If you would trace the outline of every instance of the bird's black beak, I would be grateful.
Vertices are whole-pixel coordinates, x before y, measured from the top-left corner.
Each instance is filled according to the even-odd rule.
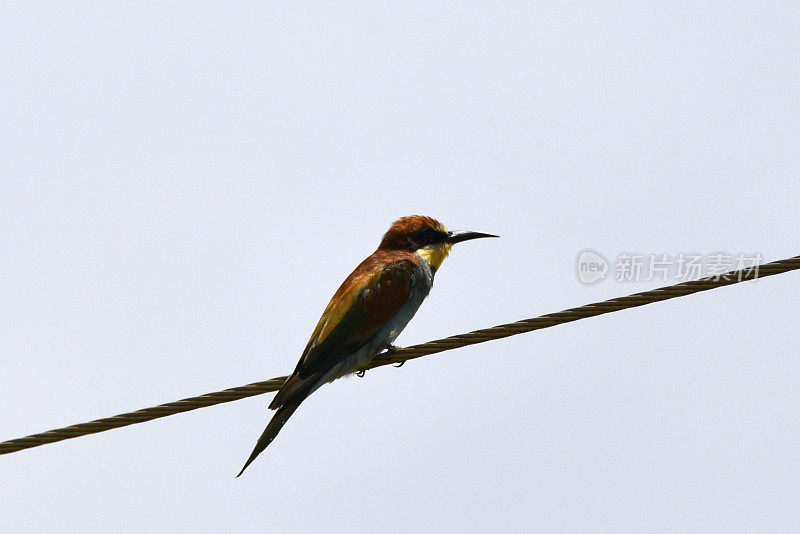
[[[449,232],[446,242],[450,244],[454,244],[465,241],[480,238],[485,238],[490,237],[495,238],[500,236],[485,233],[468,231],[456,231],[454,232]]]

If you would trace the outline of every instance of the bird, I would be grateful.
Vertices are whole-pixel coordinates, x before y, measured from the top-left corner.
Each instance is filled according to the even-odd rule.
[[[336,291],[319,320],[294,371],[280,388],[269,406],[270,410],[277,410],[258,440],[252,452],[237,477],[266,449],[304,400],[324,384],[357,371],[384,351],[391,352],[397,348],[391,344],[409,322],[431,290],[434,276],[454,244],[479,238],[498,237],[492,234],[470,231],[451,231],[432,217],[413,215],[397,219],[383,236],[377,249],[355,268]]]

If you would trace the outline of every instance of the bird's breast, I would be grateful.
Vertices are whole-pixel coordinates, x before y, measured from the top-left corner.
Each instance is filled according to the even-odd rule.
[[[430,265],[422,258],[418,257],[419,261],[413,272],[410,287],[410,292],[408,300],[394,316],[389,320],[380,334],[382,338],[381,343],[392,343],[413,317],[420,306],[429,293],[433,283],[434,273]]]

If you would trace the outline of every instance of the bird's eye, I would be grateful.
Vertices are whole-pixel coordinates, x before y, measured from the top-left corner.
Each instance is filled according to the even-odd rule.
[[[417,232],[414,237],[414,241],[420,246],[426,246],[442,242],[446,234],[440,232],[433,228],[429,227]]]

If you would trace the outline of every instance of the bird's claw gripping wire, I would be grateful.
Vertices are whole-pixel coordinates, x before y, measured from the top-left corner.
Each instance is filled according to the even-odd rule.
[[[380,347],[385,350],[380,354],[383,358],[387,358],[393,353],[399,349],[399,347],[389,343],[385,343]],[[403,366],[406,360],[404,360],[392,366],[398,368]]]
[[[382,351],[375,358],[383,358],[388,360],[392,353],[396,351],[401,348],[389,343],[384,343],[379,347]],[[366,370],[365,368],[354,373],[356,377],[362,378],[365,376]],[[405,360],[400,362],[392,366],[398,368],[404,366]]]

